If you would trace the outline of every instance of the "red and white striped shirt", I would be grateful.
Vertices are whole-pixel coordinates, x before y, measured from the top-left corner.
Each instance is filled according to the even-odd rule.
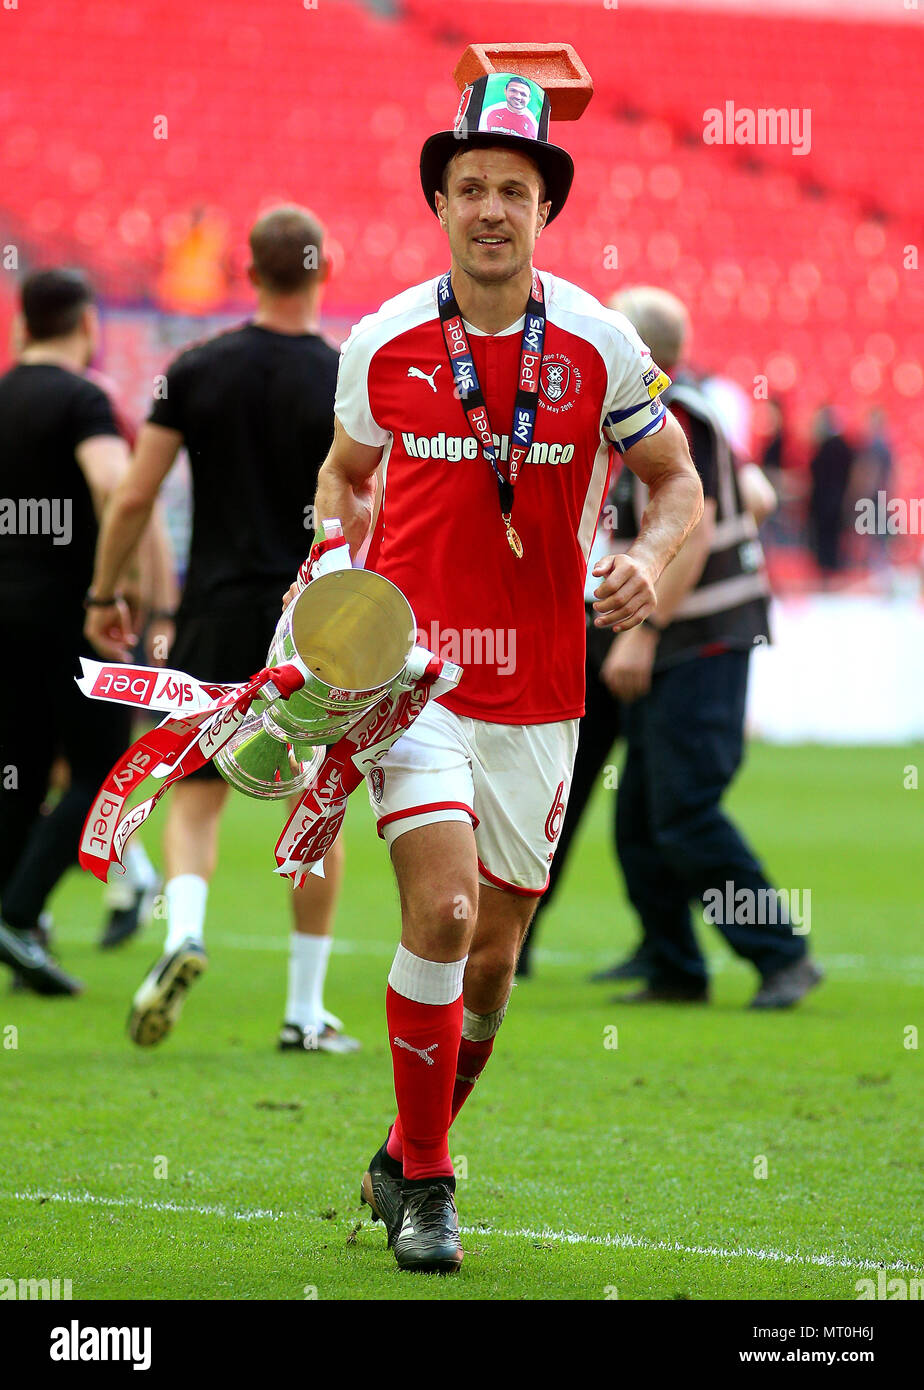
[[[440,702],[460,715],[498,723],[533,724],[577,718],[583,713],[585,642],[584,584],[588,557],[607,482],[611,445],[622,451],[663,426],[666,416],[658,394],[670,384],[627,319],[568,282],[541,271],[547,317],[534,440],[516,486],[512,520],[525,548],[521,560],[511,552],[500,517],[496,478],[471,431],[457,395],[443,340],[434,279],[403,292],[357,323],[342,349],[335,408],[344,430],[359,444],[383,447],[383,495],[365,565],[394,582],[407,597],[417,618],[419,641],[464,666],[462,682]],[[500,334],[488,335],[466,325],[502,471],[507,471],[523,319]]]

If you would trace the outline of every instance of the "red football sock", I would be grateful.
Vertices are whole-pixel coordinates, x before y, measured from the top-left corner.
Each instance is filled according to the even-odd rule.
[[[460,1041],[452,1100],[450,1123],[454,1122],[457,1115],[474,1088],[475,1083],[483,1070],[492,1052],[495,1041],[495,1036],[484,1040],[470,1040],[463,1036]]]
[[[460,1041],[455,1080],[452,1097],[450,1125],[454,1121],[461,1108],[471,1093],[493,1050],[496,1038],[476,1041],[462,1037]],[[403,1157],[403,1137],[400,1116],[397,1116],[387,1138],[386,1149],[390,1157],[400,1162]]]
[[[400,1116],[396,1116],[395,1120],[390,1130],[386,1144],[386,1150],[389,1156],[400,1163],[403,1158],[403,1139]]]
[[[404,1176],[409,1179],[453,1175],[448,1147],[448,1135],[463,1012],[461,992],[456,1000],[447,1004],[429,1004],[416,1002],[399,993],[389,984],[387,989],[386,1010],[393,1061],[395,1091],[401,1118],[400,1137],[403,1149]]]

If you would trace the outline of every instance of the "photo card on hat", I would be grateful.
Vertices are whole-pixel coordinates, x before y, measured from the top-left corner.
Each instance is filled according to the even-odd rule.
[[[527,78],[513,74],[497,73],[488,76],[485,89],[478,129],[485,131],[500,131],[533,139],[537,139],[545,94],[541,88]]]

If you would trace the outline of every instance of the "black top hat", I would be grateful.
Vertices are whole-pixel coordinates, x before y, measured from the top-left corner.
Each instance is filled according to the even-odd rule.
[[[548,141],[550,106],[548,95],[536,82],[512,73],[493,72],[481,77],[463,90],[453,129],[436,133],[427,139],[422,149],[420,163],[421,185],[430,208],[436,213],[435,192],[441,189],[444,170],[450,160],[464,149],[500,146],[525,155],[536,163],[545,181],[546,197],[552,205],[548,221],[554,220],[563,207],[571,187],[574,173],[573,162],[568,152]]]

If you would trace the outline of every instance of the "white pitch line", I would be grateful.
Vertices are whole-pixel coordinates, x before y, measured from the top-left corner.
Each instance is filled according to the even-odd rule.
[[[0,1192],[0,1200],[13,1200],[37,1202],[57,1202],[73,1205],[86,1205],[122,1208],[131,1207],[154,1212],[170,1212],[178,1214],[214,1216],[243,1221],[265,1219],[276,1221],[283,1219],[298,1219],[296,1214],[268,1209],[234,1209],[220,1205],[185,1205],[169,1201],[149,1201],[141,1198],[121,1197],[108,1197],[86,1192],[71,1192],[57,1193],[34,1190]]]
[[[838,974],[856,972],[905,977],[910,973],[924,973],[924,956],[886,956],[823,954],[819,958],[827,969]],[[216,949],[223,949],[277,953],[288,952],[289,944],[285,940],[231,932],[215,934]],[[332,953],[343,955],[368,955],[389,958],[394,954],[394,942],[343,939],[335,936],[332,945]],[[601,964],[601,957],[598,951],[569,951],[537,947],[535,953],[537,961],[543,964]],[[726,952],[707,953],[708,968],[715,975],[729,970],[745,971],[746,964]]]
[[[887,956],[852,954],[823,954],[819,958],[828,971],[837,975],[861,974],[869,978],[908,980],[909,975],[924,975],[924,956]],[[289,942],[282,936],[266,936],[217,930],[209,936],[217,951],[238,951],[277,954],[289,954]],[[352,956],[370,956],[389,960],[394,955],[395,941],[356,940],[334,937],[331,949],[335,955]],[[537,947],[534,952],[537,962],[543,965],[593,965],[602,968],[607,962],[599,951],[574,951]],[[728,953],[719,950],[707,953],[707,963],[712,974],[723,974],[727,971],[747,972],[747,964]],[[94,943],[98,935],[98,929],[76,925],[67,928],[66,939],[80,944]]]
[[[689,1246],[678,1242],[663,1240],[654,1241],[628,1235],[592,1235],[565,1231],[482,1227],[461,1227],[461,1235],[489,1236],[573,1245],[587,1245],[615,1249],[673,1253],[727,1259],[752,1259],[758,1261],[849,1270],[900,1270],[921,1275],[922,1269],[902,1260],[876,1260],[785,1252],[771,1249],[729,1248],[714,1246]],[[0,1192],[0,1200],[60,1202],[66,1204],[138,1209],[162,1213],[213,1216],[241,1221],[260,1220],[304,1220],[306,1214],[266,1209],[239,1209],[207,1204],[184,1205],[169,1201],[156,1201],[127,1197],[108,1197],[90,1193],[48,1193],[34,1190]]]
[[[627,1235],[598,1236],[560,1231],[522,1230],[508,1230],[493,1228],[466,1227],[460,1229],[463,1234],[501,1236],[576,1245],[593,1245],[618,1249],[631,1249],[649,1252],[667,1252],[730,1259],[752,1259],[761,1261],[849,1270],[901,1269],[920,1275],[924,1270],[903,1261],[856,1259],[826,1255],[796,1254],[770,1249],[755,1249],[748,1247],[731,1249],[714,1246],[690,1246],[667,1240],[653,1241]]]

